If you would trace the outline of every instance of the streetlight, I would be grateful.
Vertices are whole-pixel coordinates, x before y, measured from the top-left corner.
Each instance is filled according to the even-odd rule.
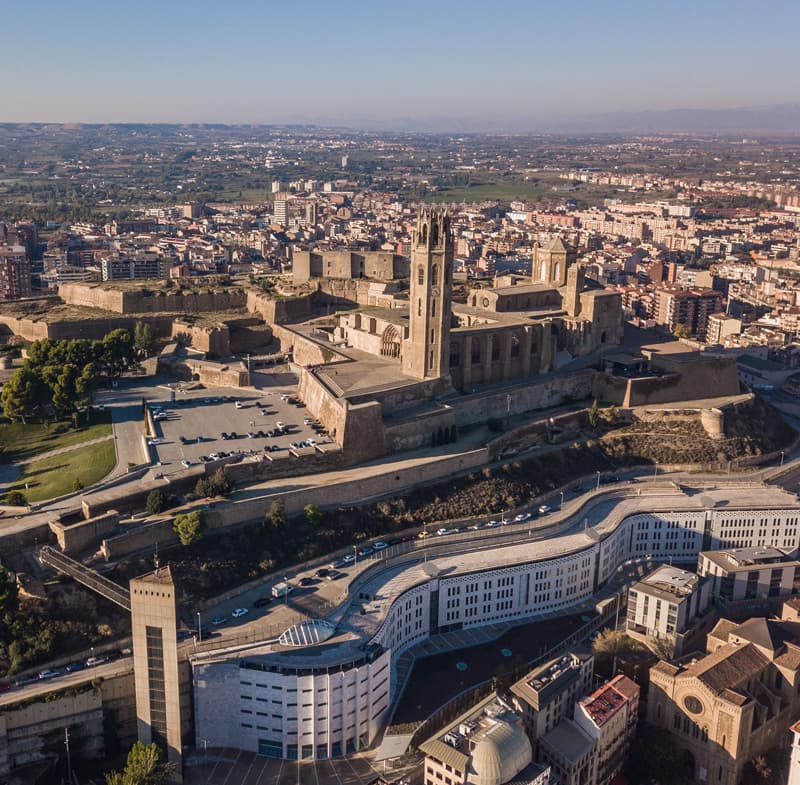
[[[285,592],[285,603],[288,607],[288,599],[289,591],[288,576],[284,576]]]
[[[655,462],[654,465],[654,478],[657,476],[658,466],[657,462]]]
[[[784,460],[785,454],[783,450],[780,453],[781,458],[780,459],[780,466],[782,467],[784,463]]]
[[[201,612],[197,611],[197,617],[198,640],[198,641],[202,643],[202,637],[201,616]]]
[[[353,545],[354,557],[354,568],[357,564],[357,558],[358,554],[357,549],[357,545]]]
[[[596,472],[597,476],[596,492],[599,492],[600,487],[601,471],[597,470],[599,471]]]
[[[561,499],[560,511],[563,511],[564,497],[564,490],[560,491]]]

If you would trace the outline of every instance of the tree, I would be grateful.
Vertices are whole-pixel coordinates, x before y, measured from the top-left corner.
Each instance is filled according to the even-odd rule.
[[[129,752],[124,769],[120,772],[112,772],[105,775],[107,785],[165,785],[176,772],[175,765],[164,760],[162,750],[154,743],[146,745],[141,742],[136,742]]]
[[[137,322],[134,327],[133,344],[137,352],[141,356],[148,357],[152,349],[154,343],[155,337],[153,329],[149,323]]]
[[[589,423],[592,428],[596,428],[598,424],[599,420],[599,407],[598,400],[595,398],[588,412],[588,419]]]
[[[307,504],[304,508],[305,519],[312,528],[316,528],[321,522],[324,516],[324,514],[317,505],[311,504]]]
[[[11,490],[6,495],[6,503],[10,506],[26,506],[28,502],[26,495],[21,490]]]
[[[150,514],[157,514],[164,510],[166,506],[166,498],[163,492],[159,489],[153,489],[148,495],[146,502],[146,511]]]
[[[233,486],[231,481],[227,476],[221,467],[209,478],[200,478],[196,485],[195,490],[198,495],[210,498],[216,496],[223,496],[229,493]]]
[[[596,669],[600,671],[610,670],[617,655],[629,652],[646,650],[645,646],[624,633],[610,628],[604,628],[597,634],[592,642],[592,650],[595,657]]]
[[[266,517],[267,521],[274,527],[279,527],[285,524],[285,506],[282,500],[274,500],[271,504]]]
[[[84,485],[80,479],[79,477],[76,477],[73,484],[73,492],[78,492],[84,489]]]
[[[691,337],[691,328],[687,325],[682,323],[678,323],[675,327],[673,331],[673,336],[679,339],[687,339]]]
[[[205,524],[202,512],[198,510],[177,515],[173,522],[173,530],[178,536],[180,541],[183,546],[188,546],[200,540],[205,529]]]
[[[41,402],[44,396],[43,386],[40,378],[34,371],[30,363],[27,361],[22,367],[15,371],[4,385],[0,397],[4,415],[12,421],[20,420],[24,423],[26,419],[38,415],[41,410]]]

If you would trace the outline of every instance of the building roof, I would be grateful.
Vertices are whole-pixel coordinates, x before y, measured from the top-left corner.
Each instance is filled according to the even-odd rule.
[[[473,749],[470,764],[470,781],[476,785],[505,785],[530,764],[532,759],[531,745],[520,723],[512,723],[499,719],[489,728]]]
[[[167,565],[133,579],[137,581],[149,583],[154,583],[162,585],[173,585],[173,580],[170,567]]]
[[[637,685],[626,676],[620,674],[611,681],[601,687],[589,696],[580,701],[580,706],[597,727],[601,727],[605,724],[629,703],[631,699],[638,695],[639,689]],[[622,690],[619,685],[623,685]]]
[[[535,668],[518,681],[510,688],[511,692],[536,709],[545,704],[556,694],[560,694],[578,679],[583,664],[593,656],[589,652],[571,653],[553,659]]]
[[[594,743],[587,733],[572,720],[564,719],[541,739],[542,744],[554,752],[561,758],[573,764],[577,763],[582,759],[593,749]]]
[[[750,570],[755,566],[779,563],[791,564],[796,562],[786,551],[770,546],[726,549],[715,551],[702,551],[700,557],[712,562],[729,572]]]
[[[765,669],[769,663],[767,657],[761,653],[757,647],[749,643],[744,644],[728,643],[685,669],[685,675],[695,677],[711,690],[719,694],[728,689],[735,689]]]
[[[668,565],[662,565],[631,587],[636,591],[677,603],[689,598],[697,586],[700,579],[696,574],[690,571]]]

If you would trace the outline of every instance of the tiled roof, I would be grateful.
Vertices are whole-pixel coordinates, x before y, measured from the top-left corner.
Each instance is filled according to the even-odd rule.
[[[708,655],[686,669],[685,674],[697,678],[710,689],[715,692],[720,693],[727,689],[735,689],[754,675],[759,673],[769,664],[769,660],[753,645],[749,643],[742,645],[731,643],[723,646],[713,653]]]

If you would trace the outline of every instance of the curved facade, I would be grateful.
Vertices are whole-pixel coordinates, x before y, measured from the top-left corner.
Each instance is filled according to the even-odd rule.
[[[319,646],[309,665],[294,666],[285,651],[268,650],[251,655],[221,653],[197,659],[194,664],[197,737],[215,746],[237,747],[276,757],[322,758],[349,754],[374,742],[398,689],[392,674],[397,657],[406,649],[434,634],[506,620],[527,620],[552,611],[565,610],[598,592],[624,562],[634,559],[694,560],[700,550],[768,545],[797,549],[800,529],[800,508],[792,495],[776,490],[749,494],[753,506],[768,498],[779,503],[766,509],[715,507],[723,502],[724,492],[700,498],[676,494],[673,510],[625,513],[637,506],[629,500],[617,502],[595,527],[543,540],[521,542],[433,560],[445,569],[432,578],[416,562],[381,585],[381,574],[370,579],[386,601],[369,614],[345,617],[351,636],[335,636]],[[648,503],[644,498],[637,503],[640,509]],[[695,508],[680,510],[681,503]]]

